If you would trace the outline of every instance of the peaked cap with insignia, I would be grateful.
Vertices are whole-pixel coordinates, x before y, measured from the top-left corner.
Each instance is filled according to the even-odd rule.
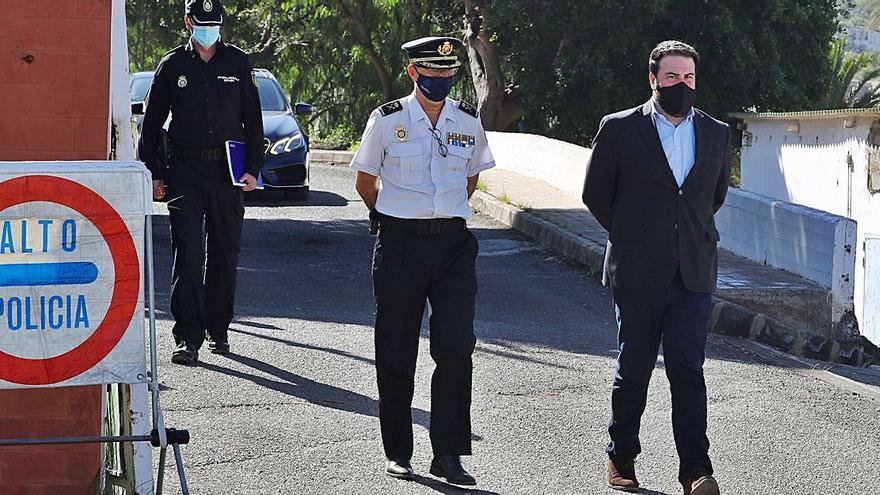
[[[186,0],[185,9],[185,15],[188,16],[193,24],[199,26],[215,26],[222,25],[224,20],[224,11],[221,0]]]
[[[447,69],[460,67],[461,63],[458,58],[458,52],[463,48],[463,43],[459,39],[451,37],[425,37],[402,44],[401,48],[407,51],[409,56],[409,62],[413,65],[430,69]]]

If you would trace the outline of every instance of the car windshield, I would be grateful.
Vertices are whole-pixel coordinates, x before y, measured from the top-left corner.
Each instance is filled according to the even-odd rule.
[[[130,91],[130,97],[132,102],[143,102],[146,98],[146,96],[150,88],[152,80],[152,77],[137,77],[132,79]]]
[[[278,86],[273,80],[265,77],[256,77],[262,111],[273,111],[284,112],[288,110],[286,99]]]

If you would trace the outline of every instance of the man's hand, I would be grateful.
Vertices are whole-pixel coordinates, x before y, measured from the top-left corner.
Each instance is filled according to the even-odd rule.
[[[160,200],[164,199],[166,194],[164,180],[153,180],[153,196],[154,200]]]
[[[467,188],[468,200],[472,197],[477,188],[477,186],[479,179],[479,174],[469,177],[468,178]]]
[[[379,190],[379,178],[370,174],[358,170],[356,181],[356,190],[369,210],[374,210],[377,199]]]
[[[239,180],[240,182],[244,182],[246,186],[243,186],[243,191],[247,192],[252,191],[257,188],[257,179],[249,173],[245,173]]]

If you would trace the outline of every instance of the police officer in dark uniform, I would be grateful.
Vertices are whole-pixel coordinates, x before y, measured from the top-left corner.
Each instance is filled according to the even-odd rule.
[[[173,332],[177,345],[172,357],[173,363],[191,365],[198,361],[198,351],[207,335],[211,352],[221,354],[229,352],[227,330],[233,316],[237,264],[244,210],[242,191],[254,190],[264,156],[263,129],[259,97],[251,60],[246,53],[220,39],[220,28],[225,20],[221,0],[186,0],[184,24],[192,34],[190,41],[165,55],[157,68],[149,95],[143,124],[141,158],[152,171],[154,182],[154,199],[168,198],[173,256],[171,309],[175,322]],[[231,184],[224,143],[228,140],[246,142],[246,173],[238,179],[246,185],[242,188]],[[170,166],[163,170],[160,157],[160,135],[170,110],[172,116],[169,132]],[[203,250],[207,233],[207,259]]]
[[[411,407],[414,391],[414,377],[422,317],[428,300],[432,310],[430,318],[430,348],[436,367],[432,378],[430,435],[434,457],[429,472],[457,485],[473,485],[477,482],[462,466],[459,455],[471,455],[471,405],[472,355],[476,341],[473,329],[477,283],[475,265],[478,249],[477,240],[467,228],[466,219],[470,217],[468,199],[475,190],[479,173],[495,165],[475,107],[448,98],[460,63],[456,54],[463,47],[459,39],[444,37],[428,37],[404,44],[410,60],[407,72],[416,87],[411,95],[381,106],[372,113],[351,167],[358,171],[357,190],[371,211],[372,227],[378,234],[373,261],[373,280],[377,311],[375,327],[376,370],[380,400],[380,423],[386,459],[385,474],[410,480],[414,475],[410,461],[413,451]]]

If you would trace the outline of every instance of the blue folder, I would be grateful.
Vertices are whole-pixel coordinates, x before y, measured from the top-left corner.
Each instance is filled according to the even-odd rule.
[[[233,185],[240,186],[245,186],[245,182],[240,182],[239,180],[246,170],[246,152],[245,154],[246,147],[245,143],[237,141],[227,141],[226,146],[227,158],[231,180]],[[257,175],[257,189],[264,189],[264,185],[261,174]]]

